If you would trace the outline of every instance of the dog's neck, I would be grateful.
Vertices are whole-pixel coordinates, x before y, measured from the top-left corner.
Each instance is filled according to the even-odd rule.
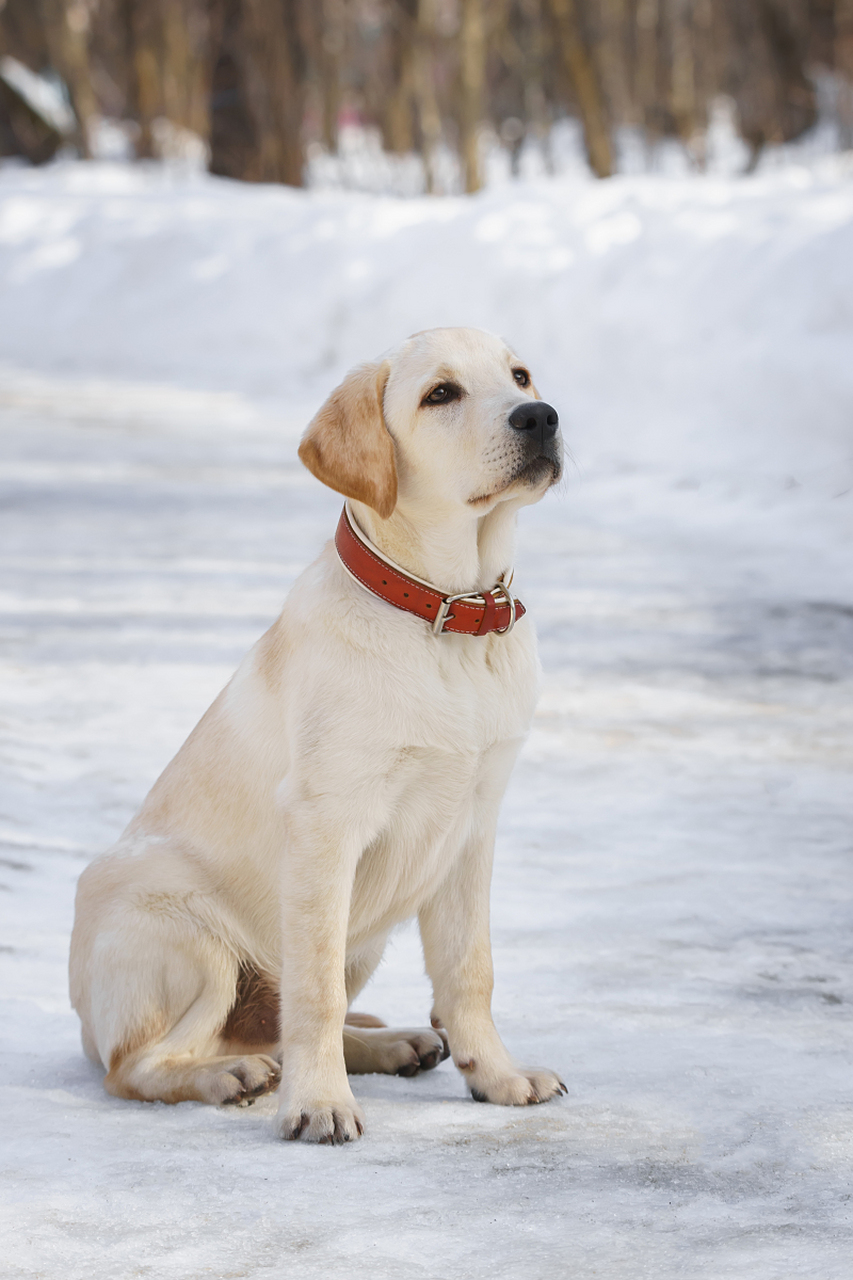
[[[487,590],[505,573],[512,568],[515,546],[517,504],[510,502],[501,503],[484,516],[452,509],[426,515],[397,508],[388,519],[382,519],[364,503],[352,502],[351,508],[360,529],[383,554],[407,572],[430,583],[442,592],[449,593]]]

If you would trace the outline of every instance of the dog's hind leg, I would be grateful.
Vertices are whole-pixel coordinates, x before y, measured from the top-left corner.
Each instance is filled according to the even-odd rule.
[[[108,1068],[103,1087],[112,1095],[135,1100],[173,1102],[192,1100],[217,1104],[246,1102],[277,1087],[280,1076],[278,1064],[264,1053],[222,1056],[220,1034],[235,1000],[239,961],[227,943],[189,913],[187,900],[162,896],[156,904],[112,900],[97,914],[84,911],[72,939],[71,970],[72,1000],[83,1022],[83,1039],[88,1055]]]
[[[167,1053],[165,1045],[159,1044],[126,1056],[117,1056],[104,1080],[105,1089],[115,1096],[135,1100],[174,1103],[185,1101],[199,1101],[216,1105],[235,1104],[245,1105],[277,1088],[280,1078],[280,1066],[267,1055],[239,1055],[196,1059],[193,1055]]]

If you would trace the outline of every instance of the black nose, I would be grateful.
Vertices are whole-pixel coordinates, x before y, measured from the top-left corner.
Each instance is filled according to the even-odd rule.
[[[527,432],[542,446],[556,435],[559,423],[558,414],[553,407],[543,401],[528,401],[517,406],[509,416],[509,425],[519,431]]]

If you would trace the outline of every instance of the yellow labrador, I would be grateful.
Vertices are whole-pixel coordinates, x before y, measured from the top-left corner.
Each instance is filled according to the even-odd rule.
[[[314,475],[349,498],[346,535],[366,566],[374,566],[374,590],[354,560],[348,569],[332,542],[297,581],[279,618],[259,641],[163,773],[116,846],[89,866],[80,879],[71,949],[71,994],[88,1056],[106,1068],[105,1088],[121,1098],[170,1101],[244,1102],[279,1085],[278,1133],[283,1137],[342,1143],[360,1135],[364,1123],[346,1073],[413,1072],[434,1066],[449,1051],[476,1099],[517,1106],[545,1101],[564,1089],[554,1072],[517,1066],[498,1037],[490,1009],[493,982],[489,932],[489,890],[498,804],[534,709],[538,677],[535,634],[508,591],[518,508],[538,500],[561,473],[561,446],[556,413],[539,399],[526,368],[499,339],[477,330],[447,329],[417,333],[381,362],[354,370],[319,411],[303,438],[299,455]],[[396,1030],[347,1010],[379,962],[391,929],[417,915],[434,998],[432,1029]],[[453,631],[470,617],[485,618],[474,635]],[[437,600],[443,618],[412,612],[415,595],[428,611]],[[391,574],[400,591],[391,604],[380,581]]]

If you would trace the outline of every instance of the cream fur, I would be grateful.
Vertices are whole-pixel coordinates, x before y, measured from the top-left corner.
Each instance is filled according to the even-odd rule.
[[[492,1024],[489,889],[498,805],[534,708],[539,666],[532,622],[524,617],[509,636],[433,636],[429,625],[371,596],[344,571],[331,543],[295,584],[281,616],[260,639],[155,785],[116,846],[91,864],[80,879],[71,952],[71,993],[88,1055],[108,1068],[104,1087],[122,1097],[165,1100],[246,1101],[280,1083],[279,1133],[285,1138],[346,1142],[362,1132],[363,1119],[346,1071],[415,1070],[435,1065],[446,1040],[475,1097],[515,1105],[546,1100],[562,1089],[554,1072],[517,1067]],[[506,420],[513,407],[537,394],[514,380],[518,361],[500,340],[475,330],[433,330],[414,336],[379,364],[350,377],[330,398],[307,432],[300,456],[325,482],[352,496],[355,519],[384,554],[449,593],[490,587],[512,563],[517,509],[541,497],[559,470],[535,481],[519,476],[521,442]],[[417,915],[434,996],[433,1029],[402,1031],[343,1024],[349,1005],[375,969],[393,926]],[[246,967],[280,990],[280,1044],[236,1044],[222,1033]],[[424,395],[441,381],[454,381],[464,394],[450,404],[422,406]]]

